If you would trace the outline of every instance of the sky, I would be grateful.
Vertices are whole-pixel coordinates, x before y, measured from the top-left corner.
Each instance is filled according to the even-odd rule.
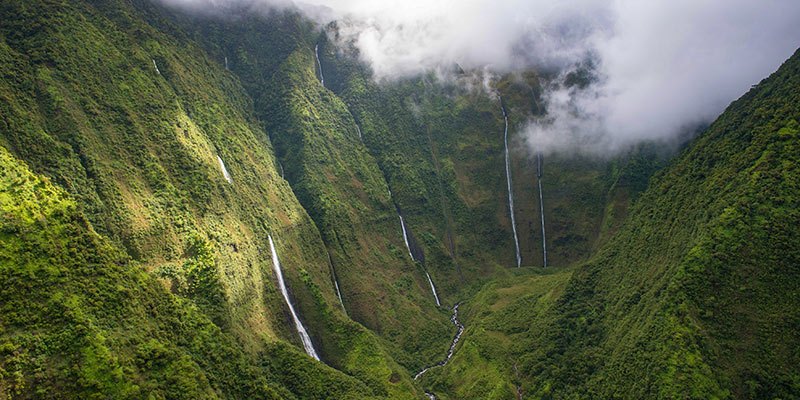
[[[527,145],[536,151],[581,150],[591,152],[611,152],[643,140],[670,140],[696,126],[711,122],[731,102],[778,68],[800,45],[800,0],[391,0],[306,0],[294,3],[290,0],[159,0],[175,6],[208,12],[223,12],[230,4],[266,4],[272,7],[297,7],[322,24],[336,19],[344,37],[356,44],[364,61],[372,67],[376,80],[394,80],[458,64],[466,69],[488,71],[498,75],[534,68],[557,69],[565,74],[587,58],[594,60],[596,82],[585,89],[565,88],[557,79],[548,84],[544,95],[549,116],[528,122],[522,128]]]

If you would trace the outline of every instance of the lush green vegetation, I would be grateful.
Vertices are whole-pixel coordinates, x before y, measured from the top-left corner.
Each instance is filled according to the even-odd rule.
[[[188,301],[235,340],[232,344],[258,362],[256,356],[278,340],[300,343],[272,274],[266,234],[275,236],[288,286],[325,361],[357,378],[377,394],[400,397],[414,393],[408,373],[390,359],[379,339],[342,313],[333,286],[328,259],[317,227],[297,200],[291,187],[280,176],[269,139],[252,113],[251,101],[236,79],[199,47],[180,35],[149,2],[134,7],[122,2],[8,2],[2,5],[3,24],[0,57],[4,77],[0,83],[0,143],[37,172],[49,177],[75,199],[76,207],[103,236],[172,292],[175,301]],[[224,180],[216,156],[222,157],[233,179],[231,184]],[[295,353],[296,363],[305,357]]]
[[[470,301],[465,342],[453,362],[432,378],[437,388],[456,397],[509,398],[516,384],[527,398],[790,398],[800,396],[798,309],[798,266],[800,262],[800,180],[798,143],[800,52],[734,104],[655,179],[636,202],[625,221],[588,263],[575,269],[565,285],[566,272],[532,277],[520,283],[495,282]],[[635,172],[649,170],[648,163],[633,162],[620,172],[617,186],[638,185]],[[473,372],[470,365],[487,372],[477,386],[463,379]]]
[[[741,99],[651,181],[670,156],[648,143],[610,160],[566,154],[546,154],[543,181],[550,266],[543,270],[535,160],[518,130],[530,118],[540,117],[541,76],[531,72],[501,77],[488,94],[473,74],[454,68],[447,83],[432,75],[394,82],[375,83],[351,47],[335,47],[336,24],[322,29],[294,12],[244,12],[228,19],[189,16],[144,0],[14,0],[0,3],[0,378],[0,398],[420,398],[423,386],[443,398],[702,398],[788,398],[800,396],[797,276],[800,219],[798,157],[800,55]],[[325,364],[305,356],[272,270],[267,235],[275,238],[289,292]],[[509,113],[516,214],[525,269],[516,270],[504,172],[502,114],[498,94]],[[467,329],[453,361],[413,383],[412,374],[442,357],[453,334],[449,306],[459,300]],[[413,262],[406,251],[396,210],[402,212],[424,262]],[[432,275],[444,306],[436,307],[424,272]],[[320,84],[313,48],[318,43],[326,86]],[[338,279],[345,307],[340,306],[333,280]],[[232,177],[224,178],[218,156]]]
[[[47,179],[35,175],[4,149],[0,149],[0,285],[0,357],[0,393],[5,398],[254,398],[369,398],[375,393],[363,383],[300,355],[296,349],[279,344],[264,344],[263,351],[248,355],[231,335],[224,332],[207,318],[192,301],[171,295],[154,277],[95,231],[72,197]]]

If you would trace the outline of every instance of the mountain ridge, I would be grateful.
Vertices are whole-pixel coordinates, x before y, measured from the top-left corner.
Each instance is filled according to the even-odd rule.
[[[500,77],[493,85],[509,114],[510,165],[523,268],[517,269],[503,158],[503,114],[496,98],[427,76],[377,84],[357,56],[334,46],[337,26],[318,27],[296,12],[249,13],[233,20],[186,14],[148,1],[14,1],[0,5],[0,139],[2,226],[0,256],[0,398],[50,398],[420,398],[428,390],[440,398],[712,397],[738,398],[798,395],[796,313],[793,299],[797,211],[798,53],[729,108],[672,160],[660,144],[647,143],[607,160],[568,154],[547,154],[542,177],[537,177],[537,159],[523,150],[521,125],[544,116],[540,96],[548,77],[532,71]],[[288,296],[323,363],[306,356],[272,267],[270,237],[280,255]],[[454,330],[449,307],[459,302],[465,331],[450,362],[415,381],[412,374],[446,356]],[[539,268],[543,256],[537,178],[543,179],[549,268]]]

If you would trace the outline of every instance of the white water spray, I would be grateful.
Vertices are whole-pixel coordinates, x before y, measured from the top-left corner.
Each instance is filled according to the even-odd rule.
[[[332,258],[330,254],[326,248],[326,253],[328,257],[329,261],[329,263],[332,273],[333,278],[338,299],[342,308],[346,315],[346,310],[344,305],[343,300],[339,286],[338,281],[338,277],[335,271],[335,269]]]
[[[440,367],[446,365],[454,355],[455,349],[465,329],[458,319],[458,309],[460,304],[458,303],[453,306],[453,313],[451,317],[451,321],[457,328],[457,332],[452,341],[446,357],[445,359],[431,366],[425,368],[415,375],[414,380],[418,380],[421,376],[433,368]]]
[[[543,260],[543,266],[547,268],[547,250],[546,245],[545,224],[542,189],[541,176],[542,176],[541,163],[541,153],[537,153],[537,178],[539,195],[540,205],[541,224],[542,236]]]
[[[155,60],[153,58],[152,60],[153,64],[157,73],[160,75],[161,75],[160,71]]]
[[[417,261],[414,256],[410,248],[407,230],[404,220],[402,216],[398,210],[398,216],[400,220],[401,226],[404,242],[410,257],[413,261]],[[428,272],[425,271],[426,276],[432,291],[437,306],[441,306],[441,304],[434,284]],[[391,190],[388,191],[391,197]]]
[[[341,293],[338,283],[338,279],[335,277],[334,276],[334,281],[335,287],[337,294],[337,296],[340,302],[340,304],[344,312],[346,313],[346,310],[343,303],[343,299]]]
[[[410,256],[413,261],[416,261],[410,248],[406,227],[404,220],[401,214],[398,211],[398,215],[400,220],[403,237],[405,245]]]
[[[427,271],[425,272],[429,283],[436,302],[437,307],[438,306],[442,306],[441,305],[435,286],[428,272]]]
[[[510,167],[510,156],[508,146],[508,117],[505,108],[501,105],[502,112],[503,114],[505,127],[504,130],[504,144],[505,166],[507,181],[507,187],[510,213],[511,217],[512,229],[515,245],[517,267],[521,267],[521,257],[518,237],[516,227],[512,186],[512,181]]]
[[[268,237],[274,270],[279,282],[279,288],[288,306],[297,330],[299,334],[304,348],[308,355],[319,361],[320,359],[314,348],[310,338],[305,328],[299,318],[289,297],[288,291],[285,284],[280,263],[271,235],[268,235]]]
[[[228,183],[232,183],[232,180],[230,175],[226,168],[226,167],[223,161],[220,156],[217,156],[219,165],[224,177]]]
[[[227,56],[224,57],[224,62],[225,68],[226,70],[230,70],[229,69],[228,59]]]
[[[317,43],[315,46],[315,54],[320,76],[320,82],[323,87],[325,86],[324,82],[324,78],[323,71],[319,55],[319,51],[318,50],[319,46]]]

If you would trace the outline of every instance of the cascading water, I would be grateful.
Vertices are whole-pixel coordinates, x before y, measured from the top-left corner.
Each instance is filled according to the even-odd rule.
[[[407,228],[404,220],[398,208],[397,213],[400,220],[401,226],[404,242],[410,257],[413,261],[418,262],[422,262],[424,265],[424,260],[418,260],[414,255],[411,249]],[[440,300],[434,284],[431,277],[427,271],[425,271],[426,276],[430,286],[437,306],[441,306]],[[389,188],[389,194],[391,198],[392,193]]]
[[[441,304],[435,287],[431,278],[431,277],[427,271],[426,270],[426,275],[436,302],[436,306],[441,306]]]
[[[542,178],[542,168],[541,153],[537,153],[537,179],[539,195],[540,205],[541,226],[542,236],[543,262],[543,266],[547,268],[547,250],[546,245],[545,222],[542,189],[541,176]]]
[[[342,308],[346,315],[346,310],[343,303],[343,299],[341,293],[338,282],[338,278],[334,277],[334,281],[335,287],[337,294],[337,296],[340,302],[340,304]]]
[[[315,54],[320,76],[320,82],[323,87],[325,86],[324,83],[324,78],[323,71],[319,55],[319,51],[318,50],[319,46],[317,43],[315,46]]]
[[[503,114],[505,127],[504,130],[504,144],[505,164],[505,168],[507,180],[507,187],[510,213],[511,217],[512,229],[515,245],[517,267],[521,267],[521,257],[518,237],[516,227],[514,208],[511,173],[510,168],[510,156],[508,146],[508,117],[505,108],[501,105],[502,112]]]
[[[280,175],[282,179],[283,178],[285,177],[284,168],[282,164],[282,163],[279,162],[280,171]]]
[[[358,124],[356,122],[356,127],[359,139],[363,142],[363,139],[361,130]]]
[[[220,156],[217,156],[219,165],[224,177],[228,183],[232,183],[232,180],[230,175],[223,161]]]
[[[523,398],[523,391],[522,387],[518,382],[516,385],[516,399],[518,400],[522,400]],[[519,381],[520,379],[519,371],[516,362],[514,365],[513,363],[513,368],[516,380]]]
[[[410,247],[405,223],[403,217],[398,211],[398,215],[400,220],[403,237],[405,245],[410,256],[413,261],[416,261]]]
[[[155,60],[153,58],[152,60],[153,64],[157,73],[160,75],[161,75],[160,71]]]
[[[313,344],[305,328],[299,318],[290,299],[283,277],[282,270],[273,240],[269,234],[268,237],[274,270],[279,282],[279,287],[292,316],[294,323],[299,334],[304,348],[308,355],[319,361],[320,359],[313,346]]]
[[[338,282],[338,277],[336,273],[333,261],[330,254],[326,249],[326,253],[328,257],[333,279],[334,281],[336,292],[342,308],[346,315],[346,311],[341,293]]]
[[[440,367],[446,365],[454,355],[455,349],[465,329],[458,319],[458,310],[460,303],[456,303],[453,308],[453,313],[451,317],[451,321],[457,328],[457,332],[452,341],[446,357],[445,359],[431,366],[425,368],[415,375],[414,380],[418,380],[421,376],[433,368]]]
[[[228,60],[227,56],[224,57],[224,61],[225,69],[228,70],[229,70]]]
[[[541,152],[537,152],[537,178],[541,178],[542,176],[542,161]]]

